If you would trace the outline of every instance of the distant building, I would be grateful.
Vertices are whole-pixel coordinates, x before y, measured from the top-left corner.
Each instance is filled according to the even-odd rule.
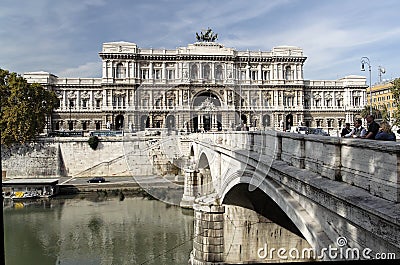
[[[396,108],[394,101],[394,97],[390,89],[391,89],[392,85],[391,81],[386,81],[372,86],[371,94],[372,96],[372,107],[378,110],[382,110],[386,107],[387,110],[389,115],[389,121],[393,122],[394,112]],[[369,106],[371,101],[370,96],[370,90],[368,86],[367,91],[367,105]],[[378,119],[381,117],[377,117]]]
[[[143,130],[147,128],[167,128],[188,131],[212,131],[238,129],[245,125],[251,129],[287,129],[300,124],[311,127],[321,127],[327,130],[337,130],[346,122],[351,122],[365,105],[366,99],[366,78],[362,76],[349,76],[336,80],[303,80],[303,67],[306,59],[301,48],[289,46],[274,47],[271,51],[239,51],[212,41],[199,41],[186,47],[180,47],[173,50],[145,48],[138,47],[135,43],[123,42],[104,43],[99,55],[102,59],[102,78],[60,78],[47,72],[31,72],[23,75],[30,82],[37,82],[55,91],[60,101],[60,107],[54,110],[51,120],[52,130],[98,130],[103,129],[126,130]]]

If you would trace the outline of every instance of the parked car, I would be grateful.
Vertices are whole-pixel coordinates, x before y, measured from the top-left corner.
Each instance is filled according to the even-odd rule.
[[[318,135],[326,136],[330,136],[330,134],[325,131],[321,128],[316,128],[312,130],[311,134]]]
[[[292,127],[290,131],[291,132],[301,134],[308,134],[308,127],[304,126],[299,126],[295,127]]]
[[[86,182],[91,183],[102,183],[106,182],[105,178],[103,177],[95,177],[90,179]]]

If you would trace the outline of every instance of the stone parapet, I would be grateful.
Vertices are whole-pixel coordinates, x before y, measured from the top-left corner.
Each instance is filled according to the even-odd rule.
[[[400,202],[400,145],[396,142],[389,142],[361,139],[352,139],[311,135],[306,135],[273,131],[258,131],[254,132],[225,132],[210,134],[198,134],[191,136],[194,141],[200,141],[211,145],[215,148],[230,152],[241,152],[250,151],[262,155],[268,155],[273,159],[281,160],[292,166],[314,172],[325,178],[344,182],[366,190],[376,196],[395,202]]]

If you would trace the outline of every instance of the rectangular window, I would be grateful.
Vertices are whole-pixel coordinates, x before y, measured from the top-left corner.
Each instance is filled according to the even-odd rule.
[[[166,72],[168,72],[168,80],[174,80],[175,79],[174,76],[174,70],[172,69],[170,69]]]
[[[240,74],[240,79],[242,80],[246,80],[246,71],[244,71],[242,70]]]
[[[156,109],[160,109],[161,107],[161,99],[156,99],[155,103]]]
[[[269,70],[267,71],[263,71],[263,80],[270,80],[270,71]]]
[[[68,108],[69,107],[71,109],[75,107],[75,100],[74,99],[70,99],[69,102]]]
[[[100,109],[101,107],[101,101],[102,100],[98,99],[96,101],[96,109]]]
[[[258,78],[258,72],[256,71],[251,71],[251,80],[257,80]]]
[[[172,99],[168,99],[168,103],[169,109],[172,109],[174,105],[174,100]]]
[[[327,99],[326,102],[326,106],[328,107],[332,107],[332,100],[331,99]]]
[[[161,70],[159,69],[154,69],[154,79],[159,80],[161,80]]]
[[[83,109],[87,109],[87,100],[85,99],[83,100],[82,101],[82,107]]]
[[[148,106],[148,100],[147,99],[143,99],[142,102],[142,107],[146,109]]]
[[[142,69],[141,72],[141,78],[147,80],[149,77],[149,70],[147,69]]]

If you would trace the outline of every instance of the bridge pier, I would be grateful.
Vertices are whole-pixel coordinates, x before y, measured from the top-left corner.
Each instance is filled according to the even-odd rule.
[[[197,193],[197,170],[187,168],[184,169],[185,174],[184,181],[184,192],[180,205],[183,208],[193,208],[194,201]]]
[[[224,264],[224,217],[225,207],[215,202],[215,197],[203,197],[196,200],[193,206],[195,219],[194,224],[194,230],[195,236],[193,242],[193,250],[191,254],[190,261],[191,265],[215,265]]]

